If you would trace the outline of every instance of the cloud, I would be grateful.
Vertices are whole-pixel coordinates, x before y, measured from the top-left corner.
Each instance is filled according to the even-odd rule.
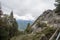
[[[42,14],[43,11],[49,9],[54,9],[55,8],[54,4],[55,2],[54,1],[56,0],[0,0],[2,4],[3,7],[2,8],[6,14],[6,12],[12,12],[10,11],[13,10],[15,12],[13,13],[23,18],[24,15],[24,17],[29,14],[31,15],[29,16],[32,16],[33,19],[36,18],[41,14]],[[28,18],[30,19],[31,17]],[[8,14],[9,14],[10,13],[8,13]]]
[[[31,14],[28,14],[23,16],[19,16],[15,14],[14,15],[14,19],[15,17],[18,21],[18,19],[27,20],[34,20],[34,19]]]

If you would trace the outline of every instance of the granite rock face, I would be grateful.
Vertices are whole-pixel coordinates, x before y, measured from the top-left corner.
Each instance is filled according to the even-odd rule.
[[[44,24],[44,23],[48,25],[46,26],[55,27],[53,28],[58,27],[60,26],[60,17],[59,13],[55,13],[55,11],[53,10],[47,10],[43,12],[44,13],[40,15],[35,22],[31,25],[31,30],[32,28],[34,32],[35,31],[39,29],[40,29],[41,32],[41,28],[42,26],[38,27],[37,25],[38,21],[40,24]],[[44,28],[45,27],[43,27],[43,28]]]

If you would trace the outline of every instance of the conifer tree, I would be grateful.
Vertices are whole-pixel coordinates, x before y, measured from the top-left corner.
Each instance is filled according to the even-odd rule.
[[[29,24],[28,22],[27,27],[25,31],[26,33],[30,33],[30,28],[31,30],[30,23]]]
[[[55,4],[56,8],[55,12],[57,13],[60,12],[60,0],[54,0],[57,2]]]

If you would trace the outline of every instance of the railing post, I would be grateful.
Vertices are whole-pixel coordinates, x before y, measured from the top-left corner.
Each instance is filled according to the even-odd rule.
[[[49,40],[53,40],[53,39],[57,33],[59,29],[60,28],[57,28],[54,34],[53,34]]]

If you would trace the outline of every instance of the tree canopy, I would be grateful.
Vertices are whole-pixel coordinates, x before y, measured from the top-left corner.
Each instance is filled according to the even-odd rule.
[[[54,0],[57,2],[55,4],[56,8],[55,12],[57,13],[60,12],[60,0]]]

